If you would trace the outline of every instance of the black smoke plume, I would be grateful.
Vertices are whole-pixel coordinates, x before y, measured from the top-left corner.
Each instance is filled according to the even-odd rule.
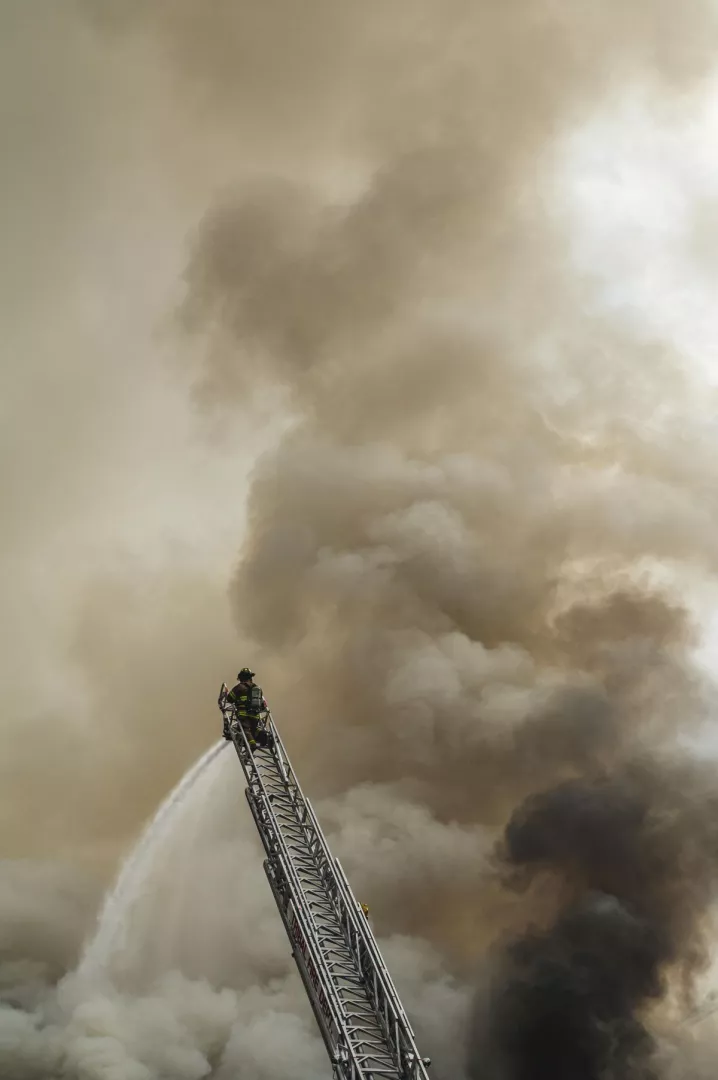
[[[501,854],[504,871],[515,888],[530,889],[540,875],[555,879],[556,910],[545,925],[532,924],[495,952],[488,988],[477,1002],[468,1073],[473,1077],[506,1080],[600,1080],[648,1080],[660,1073],[656,1042],[645,1021],[649,1006],[664,997],[670,976],[688,992],[692,978],[707,960],[705,918],[718,881],[718,800],[707,776],[698,770],[643,761],[593,781],[573,780],[529,797],[514,813],[505,831]]]

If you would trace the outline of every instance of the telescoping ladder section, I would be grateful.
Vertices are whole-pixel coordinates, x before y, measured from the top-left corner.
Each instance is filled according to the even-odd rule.
[[[428,1059],[420,1057],[413,1032],[363,910],[353,894],[339,861],[332,856],[310,803],[303,794],[271,715],[266,717],[267,746],[253,753],[223,686],[218,700],[247,781],[246,795],[267,856],[264,867],[314,1013],[337,1077],[341,1080],[370,1080],[384,1076],[398,1080],[428,1080]]]

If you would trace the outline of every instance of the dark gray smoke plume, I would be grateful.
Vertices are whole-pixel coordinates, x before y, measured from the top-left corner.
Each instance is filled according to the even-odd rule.
[[[534,925],[498,952],[488,992],[479,1001],[469,1074],[526,1080],[541,1077],[650,1077],[659,1074],[656,1045],[644,1023],[646,1007],[664,995],[670,977],[686,989],[706,956],[705,917],[718,881],[718,841],[715,780],[704,773],[642,762],[592,782],[571,781],[530,797],[515,812],[505,831],[503,860],[524,889],[540,874],[554,877],[561,890],[557,913],[545,926]]]
[[[2,9],[7,261],[2,304],[8,347],[3,477],[8,483],[0,550],[4,603],[0,836],[8,856],[61,859],[106,877],[167,790],[216,734],[215,689],[244,661],[256,667],[308,790],[360,897],[369,903],[386,957],[438,1079],[466,1074],[497,1080],[552,1076],[686,1080],[715,1074],[710,1038],[697,1058],[677,1035],[670,1006],[690,991],[712,948],[706,922],[714,897],[713,783],[688,752],[713,714],[715,689],[693,660],[716,571],[714,402],[693,367],[703,346],[683,331],[694,281],[711,296],[713,194],[680,175],[688,207],[659,199],[658,221],[645,214],[655,189],[630,186],[631,143],[665,134],[682,162],[686,121],[701,127],[711,89],[718,23],[709,0],[681,8],[667,0],[486,3],[423,0],[371,7],[330,0],[95,2],[26,5],[10,0]],[[273,909],[230,763],[207,800],[193,803],[143,895],[121,965],[127,982],[81,994],[69,978],[96,892],[27,873],[0,920],[0,1072],[13,1080],[315,1078],[327,1065]],[[626,186],[629,224],[616,238],[610,218]],[[180,335],[167,340],[180,282]]]

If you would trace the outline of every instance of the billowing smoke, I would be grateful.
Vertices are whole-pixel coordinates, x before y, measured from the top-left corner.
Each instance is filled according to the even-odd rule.
[[[629,276],[632,237],[591,258],[568,176],[578,134],[638,100],[645,128],[694,114],[714,63],[717,22],[708,1],[680,11],[668,2],[465,4],[433,0],[370,8],[336,2],[288,3],[81,3],[47,24],[7,4],[8,99],[18,102],[10,176],[16,248],[7,307],[11,342],[33,362],[11,367],[14,410],[6,431],[13,469],[1,568],[9,587],[2,836],[12,855],[61,856],[106,872],[168,788],[213,736],[215,687],[237,664],[224,590],[246,660],[255,666],[297,763],[359,896],[369,902],[393,975],[439,1076],[687,1077],[698,1067],[660,1012],[690,990],[712,946],[704,928],[715,892],[714,788],[677,742],[700,734],[712,712],[714,688],[692,661],[701,626],[691,598],[715,573],[715,442],[677,331]],[[229,763],[210,799],[194,804],[143,899],[119,984],[83,992],[61,973],[73,967],[96,888],[80,889],[72,918],[51,875],[21,895],[44,894],[48,908],[1,955],[0,1065],[12,1080],[63,1077],[315,1076],[327,1066],[269,899],[256,848]],[[44,85],[29,87],[24,61],[42,42]],[[697,272],[690,219],[675,264]],[[179,336],[165,333],[180,276]],[[17,674],[31,663],[39,669],[29,691]]]
[[[658,340],[602,309],[588,283],[575,277],[563,226],[541,210],[554,185],[560,134],[622,63],[649,81],[682,79],[683,37],[663,63],[645,63],[650,22],[633,38],[620,21],[606,20],[605,36],[577,68],[575,8],[552,9],[542,21],[513,14],[490,43],[502,60],[463,70],[466,93],[445,125],[396,140],[346,195],[265,176],[224,201],[205,218],[188,272],[184,324],[209,335],[208,359],[198,391],[201,402],[250,413],[265,385],[280,384],[296,417],[290,434],[256,469],[250,500],[249,535],[232,590],[238,627],[255,638],[258,660],[294,735],[354,880],[367,886],[382,926],[431,940],[465,980],[498,930],[509,935],[503,985],[490,998],[489,1055],[476,1051],[475,1075],[640,1075],[654,1048],[638,1012],[663,996],[672,978],[683,986],[707,954],[697,931],[715,893],[715,845],[708,834],[699,860],[685,855],[714,810],[711,799],[658,840],[665,787],[686,800],[695,778],[657,764],[650,785],[634,765],[707,717],[710,693],[691,666],[692,619],[678,598],[686,561],[714,571],[712,529],[697,494],[708,466],[701,443],[672,430],[691,383]],[[567,848],[542,854],[555,879],[547,894],[501,904],[487,853],[487,838],[537,789],[551,811],[545,834]],[[511,827],[510,859],[523,863],[528,825]],[[456,100],[453,76],[448,89],[432,83],[432,105]],[[485,116],[489,101],[509,99],[500,127]],[[529,912],[542,911],[545,926],[521,933]],[[661,406],[670,385],[675,415]],[[557,1001],[546,990],[558,968]],[[467,132],[467,100],[478,131]],[[525,80],[514,73],[530,57]],[[653,424],[636,434],[640,416]]]
[[[470,1075],[525,1078],[545,1076],[626,1077],[659,1075],[658,1045],[644,1023],[647,1006],[663,997],[671,975],[684,992],[707,957],[705,916],[715,892],[718,863],[715,781],[695,768],[688,772],[643,761],[593,781],[572,780],[530,797],[515,812],[505,831],[503,858],[516,886],[525,889],[540,875],[553,878],[559,905],[545,925],[535,924],[499,952],[479,1000],[471,1048]]]

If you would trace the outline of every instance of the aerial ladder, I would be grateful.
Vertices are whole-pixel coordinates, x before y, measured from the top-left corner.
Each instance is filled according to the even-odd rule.
[[[224,733],[233,743],[247,781],[246,796],[266,854],[264,870],[291,944],[293,955],[332,1064],[335,1080],[371,1080],[385,1077],[394,1080],[430,1080],[427,1070],[430,1060],[420,1056],[412,1030],[370,926],[364,907],[356,900],[338,859],[333,857],[309,800],[304,796],[269,710],[261,719],[257,747],[252,749],[223,683],[217,702],[224,718]]]

